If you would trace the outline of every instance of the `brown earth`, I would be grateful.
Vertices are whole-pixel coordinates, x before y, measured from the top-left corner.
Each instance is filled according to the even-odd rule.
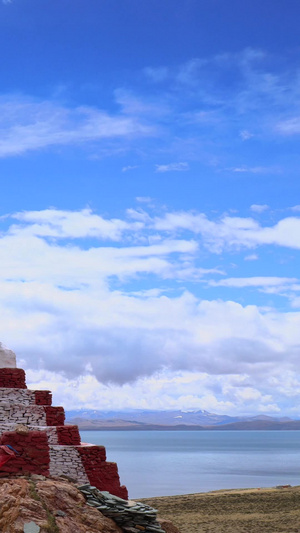
[[[139,500],[159,510],[159,515],[170,520],[177,526],[181,533],[300,533],[300,486],[295,487],[275,489],[253,489],[224,491],[176,496],[151,498]]]

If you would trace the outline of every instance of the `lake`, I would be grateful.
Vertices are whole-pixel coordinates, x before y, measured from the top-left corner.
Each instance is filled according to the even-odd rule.
[[[121,482],[127,486],[130,498],[137,498],[194,493],[222,489],[256,487],[268,487],[287,484],[300,485],[300,431],[80,431],[82,441],[106,446],[108,461],[116,461],[118,465]]]

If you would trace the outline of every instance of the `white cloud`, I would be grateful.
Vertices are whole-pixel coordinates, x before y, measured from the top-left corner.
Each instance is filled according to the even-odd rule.
[[[254,261],[258,260],[258,255],[256,254],[250,254],[246,256],[245,256],[244,260],[247,261]]]
[[[187,230],[202,236],[204,245],[212,251],[218,253],[227,248],[254,248],[261,245],[277,245],[290,248],[300,249],[300,217],[288,217],[281,220],[272,226],[262,226],[258,222],[251,218],[233,217],[225,216],[217,221],[209,220],[203,213],[181,212],[174,212],[168,213],[163,217],[157,217],[154,221],[154,227],[158,230],[172,232]]]
[[[297,116],[292,118],[282,121],[277,124],[277,129],[281,134],[286,135],[296,135],[300,133],[300,117],[298,116]]]
[[[200,373],[180,372],[171,372],[163,371],[156,373],[152,376],[138,379],[135,383],[129,383],[122,385],[107,385],[99,383],[93,375],[87,375],[78,379],[70,380],[58,374],[47,371],[32,371],[28,372],[28,382],[32,388],[36,388],[37,384],[41,388],[47,388],[53,391],[56,404],[63,405],[70,409],[78,409],[78,403],[84,408],[99,408],[100,404],[102,410],[126,408],[149,409],[149,405],[154,409],[185,409],[193,408],[204,409],[214,409],[222,413],[234,408],[234,404],[229,401],[218,400],[210,389],[208,376]],[[198,388],[202,386],[203,394],[199,397]]]
[[[278,169],[271,167],[257,166],[251,167],[244,166],[240,167],[236,167],[229,169],[232,171],[236,173],[245,173],[260,174],[278,172]]]
[[[145,196],[138,196],[140,197],[136,197],[136,201],[140,203],[146,203],[148,204],[152,202],[153,200],[152,198],[148,196],[144,197]]]
[[[160,119],[160,118],[169,116],[170,111],[169,106],[162,100],[154,99],[150,98],[148,100],[146,96],[140,97],[135,94],[130,92],[123,89],[117,89],[114,93],[116,101],[120,106],[122,110],[122,114],[126,116],[127,115],[137,117],[143,116],[143,117]]]
[[[178,163],[172,163],[164,165],[156,165],[156,172],[165,173],[163,172],[182,171],[187,171],[189,170],[189,166],[188,163],[184,162],[180,162]]]
[[[179,66],[176,75],[176,80],[178,83],[190,86],[190,85],[194,85],[201,71],[201,67],[207,64],[207,59],[194,58],[190,60]]]
[[[262,277],[234,278],[228,278],[217,281],[211,281],[208,283],[212,286],[234,287],[238,288],[249,287],[281,287],[291,285],[297,283],[297,278],[271,277]]]
[[[139,223],[130,223],[117,219],[113,219],[109,220],[93,213],[91,209],[87,208],[76,212],[53,209],[49,209],[41,211],[31,211],[14,213],[13,218],[27,224],[22,227],[23,234],[47,237],[64,238],[81,238],[92,237],[102,239],[120,240],[123,234],[127,230],[136,230],[142,227]],[[12,226],[11,233],[15,232],[20,233],[20,227]]]
[[[225,130],[232,136],[232,126],[238,128],[240,140],[247,141],[253,137],[267,139],[274,138],[274,135],[287,135],[299,133],[300,127],[298,99],[299,85],[297,68],[291,69],[282,67],[278,61],[270,61],[271,55],[262,50],[247,48],[237,53],[225,53],[207,57],[197,57],[176,66],[149,67],[142,72],[149,80],[156,83],[164,82],[164,88],[168,81],[168,87],[159,96],[158,101],[164,99],[174,104],[171,115],[176,121],[176,126],[188,123],[190,141],[196,144],[194,157],[205,157],[213,144],[214,152],[211,156],[216,156],[216,138],[223,139]],[[260,173],[279,172],[279,169],[263,166],[244,165],[230,168],[235,172]],[[201,126],[199,142],[195,142],[200,130],[190,130],[193,123]],[[223,75],[233,83],[220,84]],[[183,113],[181,102],[185,104]],[[210,127],[213,120],[214,128]],[[255,119],[259,114],[260,120]],[[182,142],[187,142],[186,137]]]
[[[199,246],[194,240],[165,236],[165,232],[181,228],[201,232],[209,242],[218,235],[226,242],[232,243],[232,233],[238,229],[239,243],[244,242],[244,232],[263,232],[264,228],[250,219],[226,217],[217,223],[208,220],[204,215],[187,213],[170,213],[159,219],[146,218],[137,225],[126,220],[105,219],[87,209],[77,212],[50,210],[18,213],[11,218],[2,218],[3,228],[0,238],[0,315],[0,340],[16,351],[32,382],[37,379],[43,387],[47,381],[67,405],[82,404],[96,407],[100,397],[105,405],[112,407],[121,402],[129,406],[175,407],[192,406],[225,412],[237,407],[253,409],[265,404],[267,410],[277,408],[265,378],[287,370],[298,373],[298,347],[300,343],[300,312],[286,312],[228,301],[204,299],[176,284],[181,280],[203,279],[207,287],[207,277],[221,271],[216,268],[207,269],[199,267],[193,260],[199,257]],[[275,290],[280,286],[297,290],[297,279],[274,277],[254,277],[250,278],[228,278],[214,284],[242,288],[248,286]],[[236,395],[237,385],[228,386],[238,374],[247,376],[247,386],[259,391],[260,395],[244,398],[242,393]],[[149,290],[140,290],[131,284],[141,276],[149,276]],[[150,244],[139,244],[141,235],[151,237],[152,232],[161,239]],[[160,388],[157,401],[153,392],[157,378]],[[197,374],[197,382],[190,381],[193,373]],[[174,280],[172,285],[164,284]]]
[[[144,124],[134,115],[120,113],[115,115],[111,115],[100,109],[81,105],[76,108],[64,107],[50,101],[36,101],[21,96],[17,97],[9,97],[1,96],[0,101],[0,130],[1,134],[0,149],[0,157],[18,155],[31,150],[35,150],[57,145],[74,145],[108,139],[129,138],[153,135],[156,130],[152,127]]]
[[[151,67],[145,67],[143,71],[144,75],[153,82],[155,83],[159,83],[164,81],[168,78],[169,74],[169,69],[166,67],[159,67],[155,68]]]
[[[240,132],[240,136],[243,141],[244,141],[248,140],[254,136],[252,133],[247,130],[243,130]]]
[[[251,210],[257,213],[261,213],[269,209],[269,206],[266,204],[252,204],[250,207]]]
[[[224,152],[219,141],[232,134],[233,125],[242,140],[247,142],[254,135],[259,138],[298,132],[299,122],[297,104],[298,84],[297,71],[268,70],[269,66],[264,63],[268,56],[260,50],[247,49],[236,54],[221,54],[206,58],[198,57],[176,66],[147,67],[143,72],[145,79],[155,83],[163,82],[163,90],[153,93],[153,84],[138,91],[118,87],[112,94],[119,109],[115,114],[106,109],[84,105],[64,105],[53,99],[39,100],[21,95],[1,95],[0,100],[0,157],[20,155],[32,150],[38,150],[50,147],[89,146],[93,147],[93,158],[113,153],[112,141],[118,146],[118,141],[128,141],[128,145],[123,142],[119,150],[124,152],[132,148],[132,141],[150,137],[157,138],[151,147],[152,155],[171,154],[172,158],[186,160],[199,159],[210,165],[213,160],[218,162],[219,168],[224,168]],[[237,165],[226,162],[226,168],[233,172],[256,174],[278,172],[281,170],[263,165]],[[167,168],[181,163],[171,163],[164,165],[157,165],[158,171],[187,170],[187,168]],[[220,91],[220,84],[215,81],[224,75],[238,83],[227,84]],[[240,144],[235,132],[236,147]],[[252,118],[260,115],[259,123]],[[139,154],[146,152],[144,145]],[[149,155],[149,142],[146,148]]]
[[[136,209],[131,208],[127,209],[126,213],[129,218],[134,220],[139,221],[145,224],[151,224],[152,220],[150,215],[148,214],[149,213],[140,207]],[[142,201],[141,203],[147,203],[146,201]]]
[[[139,167],[137,166],[139,165],[130,165],[126,166],[122,168],[122,172],[127,172],[131,170],[133,170]]]
[[[256,389],[252,387],[244,387],[237,391],[237,395],[240,399],[249,401],[250,400],[258,400],[268,401],[268,403],[271,399],[270,396],[265,396],[265,398],[263,398],[261,393]]]
[[[294,297],[292,298],[291,299],[291,307],[295,309],[299,309],[300,307],[300,297]]]

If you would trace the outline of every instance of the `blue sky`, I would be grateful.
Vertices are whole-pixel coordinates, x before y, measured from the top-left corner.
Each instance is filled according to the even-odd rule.
[[[29,386],[53,388],[56,402],[71,408],[196,408],[231,414],[246,413],[287,414],[299,418],[300,283],[299,278],[300,220],[299,167],[300,103],[299,37],[298,26],[300,7],[297,1],[159,0],[3,0],[0,6],[0,173],[1,341],[16,351],[20,365],[27,369]]]

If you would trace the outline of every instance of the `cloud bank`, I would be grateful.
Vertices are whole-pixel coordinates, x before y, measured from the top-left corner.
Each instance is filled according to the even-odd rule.
[[[279,409],[274,397],[274,388],[283,387],[283,381],[276,383],[279,375],[287,374],[297,380],[300,339],[300,313],[293,308],[284,311],[268,306],[236,301],[204,291],[221,289],[252,290],[281,293],[295,305],[300,288],[297,278],[277,276],[230,277],[214,263],[200,265],[204,250],[209,250],[212,260],[246,249],[277,246],[298,250],[300,218],[288,216],[269,226],[263,226],[253,219],[226,215],[218,219],[210,219],[204,213],[168,212],[154,215],[139,209],[128,210],[127,217],[108,219],[87,209],[79,211],[65,211],[52,209],[14,213],[0,218],[3,227],[0,237],[1,340],[15,351],[34,382],[65,383],[64,399],[71,405],[70,391],[80,396],[83,406],[92,405],[88,383],[93,383],[93,397],[105,392],[107,405],[114,405],[116,392],[132,406],[142,387],[146,388],[155,380],[166,385],[169,406],[197,406],[225,411],[235,405],[239,398],[244,409],[248,405],[246,399],[252,389],[252,399],[256,408],[274,412]],[[180,380],[195,374],[198,385],[205,376],[205,386],[193,394],[186,394],[185,384],[180,393]],[[177,396],[171,395],[167,383],[176,383]],[[210,408],[202,398],[210,398]],[[283,399],[288,396],[280,390]],[[152,406],[160,404],[154,399]]]

